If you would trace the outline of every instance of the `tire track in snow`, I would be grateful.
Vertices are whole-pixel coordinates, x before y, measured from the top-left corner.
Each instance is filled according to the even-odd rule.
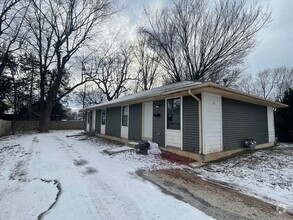
[[[128,215],[132,215],[127,217],[130,219],[139,219],[144,218],[143,208],[139,208],[135,206],[129,201],[121,195],[121,193],[114,190],[105,180],[101,178],[99,174],[95,173],[89,177],[89,184],[92,185],[96,192],[95,195],[96,195],[94,200],[97,208],[97,210],[101,210],[102,207],[102,212],[107,212],[106,216],[102,219],[108,220],[109,219],[121,219],[116,216],[113,216],[109,210],[116,209],[118,208],[122,210],[129,210]],[[84,158],[81,154],[85,154],[79,150],[75,148],[64,140],[58,138],[58,140],[63,142],[62,146],[70,146],[72,147],[69,152],[65,147],[66,152],[68,153],[72,152],[80,158]],[[127,194],[131,197],[136,201],[136,196]],[[100,154],[100,151],[95,153]],[[96,185],[99,188],[95,188]],[[132,194],[131,190],[129,193]]]
[[[54,186],[55,184],[58,191],[56,195],[56,196],[55,200],[47,210],[43,212],[38,215],[38,220],[44,219],[43,218],[56,204],[61,194],[62,190],[60,182],[58,180],[54,180]],[[42,181],[48,183],[53,181],[51,180],[39,179]]]
[[[83,169],[83,165],[82,167],[78,166],[75,165],[78,160],[78,159],[75,158],[79,158],[79,160],[82,160],[81,157],[82,158],[81,154],[73,148],[73,146],[62,139],[56,136],[54,138],[61,144],[62,148],[61,148],[65,154],[73,163],[77,169],[76,169],[77,175],[81,177],[82,178],[86,176],[93,176],[97,177],[98,170],[92,167],[88,167],[88,166]],[[111,209],[106,206],[105,205],[105,198],[101,196],[99,199],[99,195],[94,191],[90,190],[89,186],[89,190],[86,196],[89,200],[91,202],[87,205],[93,207],[93,211],[94,212],[90,213],[94,215],[95,211],[98,211],[99,219],[107,220],[112,219],[118,219],[116,218],[118,217],[113,215]],[[103,191],[107,191],[107,193],[114,191],[108,186],[104,187],[102,187]],[[99,181],[94,183],[94,185],[101,185],[102,181]],[[106,196],[108,197],[115,198],[116,200],[116,196]],[[78,169],[79,168],[77,167],[82,168],[82,169]]]

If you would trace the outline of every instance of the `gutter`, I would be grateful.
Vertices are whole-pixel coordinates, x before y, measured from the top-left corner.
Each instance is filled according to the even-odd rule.
[[[189,95],[193,97],[198,103],[198,107],[199,121],[199,154],[202,154],[202,115],[201,100],[197,97],[191,92],[191,89],[188,90]]]

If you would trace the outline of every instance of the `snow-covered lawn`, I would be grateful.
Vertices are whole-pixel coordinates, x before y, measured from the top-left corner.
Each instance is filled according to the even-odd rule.
[[[84,136],[78,137],[66,137],[66,135],[79,133],[81,131],[55,131],[45,134],[38,134],[16,135],[0,138],[0,219],[79,219],[190,219],[211,219],[207,215],[186,203],[178,200],[161,192],[159,188],[136,175],[135,171],[142,168],[147,169],[170,167],[177,166],[168,163],[155,156],[138,155],[132,152],[122,153],[110,156],[103,153],[103,150],[117,147],[117,145],[94,138],[85,140]]]
[[[243,192],[260,198],[276,205],[283,209],[289,209],[293,212],[293,144],[280,144],[279,146],[270,149],[262,150],[238,156],[224,161],[211,163],[204,167],[197,170],[205,177],[214,180],[226,183],[231,186],[238,189]]]

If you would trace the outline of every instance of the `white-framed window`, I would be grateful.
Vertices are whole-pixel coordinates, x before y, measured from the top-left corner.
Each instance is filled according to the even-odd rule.
[[[167,129],[181,130],[181,98],[179,97],[177,98],[167,99]]]
[[[129,111],[129,107],[127,104],[126,106],[122,106],[122,126],[126,126],[127,128],[128,124],[128,119]]]
[[[101,125],[105,125],[106,123],[106,109],[102,109],[101,112]]]

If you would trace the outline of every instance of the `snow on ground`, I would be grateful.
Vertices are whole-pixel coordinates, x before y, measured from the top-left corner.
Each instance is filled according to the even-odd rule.
[[[103,150],[118,147],[115,144],[95,138],[86,139],[85,136],[77,137],[66,137],[66,135],[76,134],[81,131],[56,131],[45,134],[33,134],[8,136],[0,139],[0,219],[108,219],[211,219],[210,217],[190,205],[165,194],[156,186],[136,175],[135,171],[139,169],[152,169],[168,167],[179,167],[162,160],[154,155],[145,156],[129,152],[108,156]]]
[[[204,177],[226,183],[237,189],[247,194],[253,195],[266,201],[273,203],[283,209],[289,209],[293,211],[293,144],[280,144],[280,146],[269,149],[252,152],[219,162],[215,162],[199,169],[197,169]]]

